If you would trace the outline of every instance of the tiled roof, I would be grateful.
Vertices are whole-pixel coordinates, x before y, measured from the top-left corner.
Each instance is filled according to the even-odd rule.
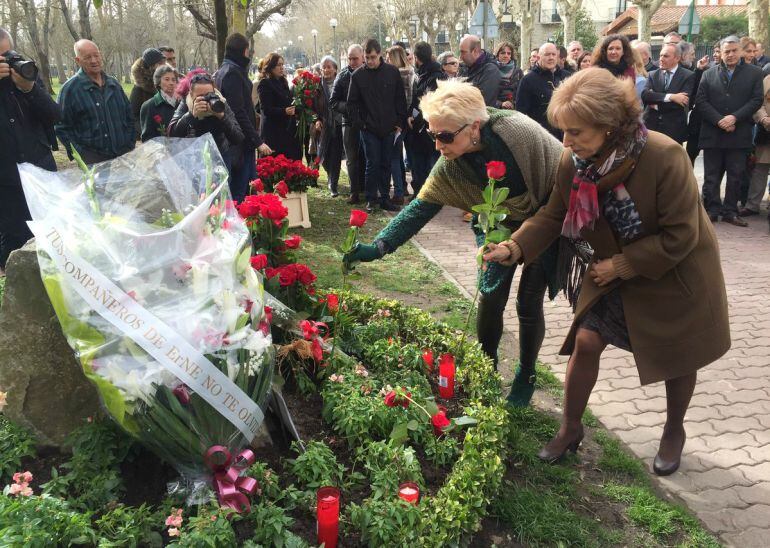
[[[652,16],[651,25],[651,35],[661,35],[677,29],[679,21],[687,10],[689,6],[663,6]],[[622,13],[602,30],[603,35],[620,33],[629,36],[638,36],[638,12],[636,7],[631,7]],[[740,14],[747,13],[748,7],[744,5],[718,5],[716,6],[696,6],[696,10],[701,19],[708,17],[717,17],[723,15]]]

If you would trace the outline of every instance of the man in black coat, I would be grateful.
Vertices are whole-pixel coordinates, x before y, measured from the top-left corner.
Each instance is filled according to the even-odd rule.
[[[260,137],[256,121],[256,114],[252,100],[252,92],[253,84],[248,76],[248,68],[251,63],[248,38],[239,33],[234,33],[227,38],[225,46],[225,56],[222,64],[214,75],[215,84],[227,101],[244,136],[243,142],[232,150],[232,176],[230,180],[230,188],[234,200],[240,202],[248,192],[249,182],[257,177],[255,148],[263,155],[271,154],[272,150]]]
[[[360,128],[362,142],[366,159],[365,184],[368,211],[373,211],[377,201],[383,210],[398,211],[398,207],[390,202],[389,196],[390,184],[389,176],[394,144],[398,134],[406,128],[406,101],[403,84],[399,71],[395,66],[385,63],[381,55],[381,46],[376,39],[369,39],[364,43],[365,66],[353,72],[347,103],[348,112],[352,119],[354,126]]]
[[[342,130],[347,172],[350,182],[351,194],[347,202],[351,204],[357,204],[360,200],[359,194],[362,190],[365,179],[365,160],[360,140],[359,128],[353,127],[351,119],[348,113],[347,100],[350,87],[350,82],[353,72],[364,64],[364,54],[362,46],[353,43],[348,49],[348,64],[343,70],[339,72],[334,82],[330,102],[331,109],[338,113],[342,114],[343,120]]]
[[[539,59],[533,68],[522,79],[517,90],[516,105],[517,110],[527,115],[536,121],[558,139],[562,140],[562,132],[549,124],[546,114],[549,103],[554,90],[559,86],[566,76],[558,67],[558,51],[555,45],[551,43],[546,43],[539,48]]]
[[[31,218],[22,188],[17,164],[27,162],[51,171],[57,171],[52,152],[58,148],[53,126],[60,118],[61,114],[59,106],[48,93],[41,80],[26,80],[14,71],[5,60],[4,54],[13,49],[11,37],[5,29],[0,28],[0,167],[0,253],[0,272],[4,273],[7,260],[11,252],[23,246],[32,236],[26,223]]]
[[[502,78],[499,67],[495,58],[481,47],[481,40],[478,36],[465,35],[460,42],[460,57],[465,67],[461,71],[461,76],[466,77],[468,82],[478,88],[481,92],[486,105],[494,107],[498,97]]]
[[[648,76],[646,85],[641,97],[645,106],[644,121],[648,129],[664,133],[681,144],[687,139],[687,117],[689,101],[693,91],[694,73],[680,66],[681,54],[680,46],[676,44],[663,45],[660,54],[660,69],[654,71]]]
[[[753,142],[752,133],[753,125],[752,116],[763,103],[762,69],[744,62],[740,56],[739,38],[730,36],[721,41],[721,64],[707,70],[702,77],[697,94],[696,104],[702,116],[701,130],[699,143],[704,152],[704,180],[702,192],[704,205],[712,221],[717,221],[721,214],[723,221],[738,226],[747,227],[747,222],[738,216],[738,203],[741,181],[747,177],[747,156]],[[727,180],[724,202],[720,198],[721,179],[726,172]]]
[[[412,188],[416,196],[438,158],[439,154],[427,133],[427,124],[423,119],[419,104],[423,96],[428,92],[437,90],[438,81],[447,78],[440,64],[433,60],[432,49],[428,42],[416,42],[414,49],[415,63],[417,67],[415,83],[413,87],[413,95],[408,114],[408,123],[410,130],[405,143],[408,149],[411,148]]]

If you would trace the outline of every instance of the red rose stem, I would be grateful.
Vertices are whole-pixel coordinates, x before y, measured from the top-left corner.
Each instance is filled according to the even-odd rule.
[[[454,394],[455,368],[454,357],[450,354],[443,354],[441,357],[439,367],[439,394],[441,398],[448,399],[452,398]]]
[[[336,487],[321,487],[317,492],[317,540],[319,545],[324,544],[325,548],[336,548],[338,539],[339,525],[339,502],[340,492]]]
[[[418,502],[420,494],[419,488],[417,484],[412,482],[405,482],[405,483],[400,484],[398,494],[400,498],[411,504],[416,505]]]

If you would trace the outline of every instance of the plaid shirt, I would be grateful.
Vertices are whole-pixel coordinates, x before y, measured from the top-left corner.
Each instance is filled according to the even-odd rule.
[[[114,78],[102,73],[104,86],[100,87],[87,76],[82,69],[65,83],[60,92],[59,101],[62,112],[61,122],[55,125],[56,134],[65,146],[69,156],[71,143],[79,151],[86,149],[110,157],[116,157],[135,148],[136,132],[130,104],[119,82]]]

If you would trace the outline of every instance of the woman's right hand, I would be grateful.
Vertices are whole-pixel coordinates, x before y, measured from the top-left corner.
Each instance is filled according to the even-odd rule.
[[[296,107],[294,105],[287,107],[285,110],[286,115],[289,116],[294,116]]]
[[[506,265],[511,265],[520,259],[520,253],[514,253],[511,248],[501,243],[502,244],[489,243],[484,247],[480,248],[479,253],[483,254],[483,259],[484,263],[481,269],[486,270],[486,263],[491,262],[500,263]]]
[[[210,110],[209,104],[202,95],[195,98],[193,105],[193,109],[192,113],[195,118],[200,118],[206,115]]]
[[[513,105],[511,101],[504,101],[501,106],[504,109],[513,109]]]

